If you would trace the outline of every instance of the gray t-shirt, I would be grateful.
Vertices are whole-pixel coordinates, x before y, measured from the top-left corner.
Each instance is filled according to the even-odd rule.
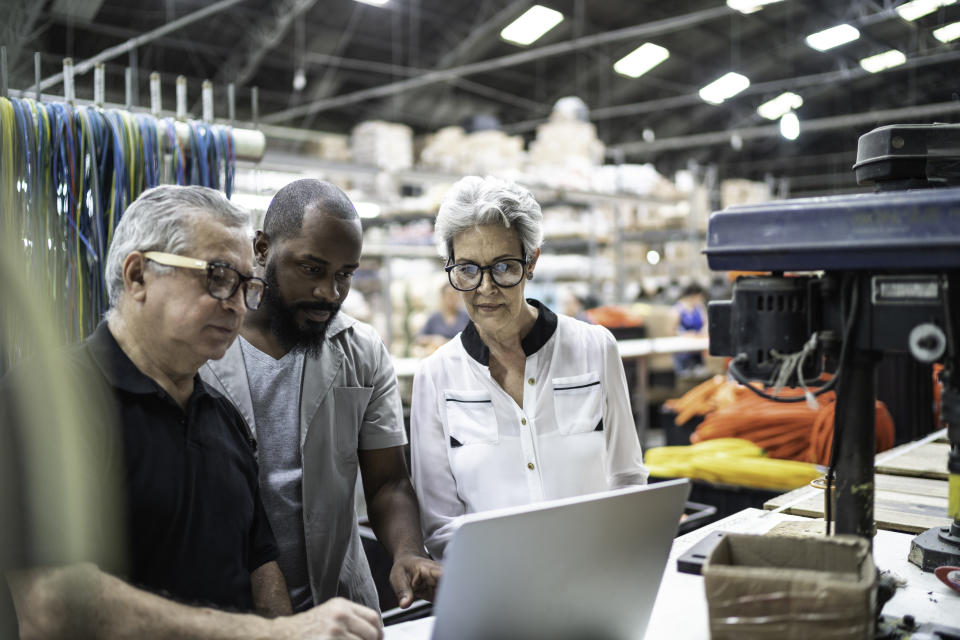
[[[305,355],[301,352],[289,352],[277,360],[262,352],[241,337],[240,344],[246,368],[257,431],[259,474],[262,500],[277,541],[280,553],[278,562],[286,580],[294,612],[309,609],[313,604],[308,572],[303,517],[302,486],[302,462],[299,439],[300,433],[300,389]]]

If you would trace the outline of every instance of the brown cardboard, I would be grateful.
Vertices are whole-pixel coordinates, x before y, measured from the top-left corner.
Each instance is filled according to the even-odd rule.
[[[714,549],[703,568],[712,640],[752,640],[769,639],[784,640],[874,638],[876,610],[876,571],[868,541],[852,536],[818,537],[803,538],[730,534],[726,535]]]

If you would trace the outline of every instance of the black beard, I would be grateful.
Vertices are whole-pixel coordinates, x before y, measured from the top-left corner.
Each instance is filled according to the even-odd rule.
[[[264,278],[267,284],[261,305],[270,316],[270,331],[285,349],[304,353],[307,357],[316,357],[320,355],[328,327],[341,307],[338,303],[314,302],[289,305],[283,300],[276,274],[276,264],[271,261],[267,266]],[[318,310],[331,312],[326,322],[307,321],[305,327],[301,327],[294,318],[298,310]]]

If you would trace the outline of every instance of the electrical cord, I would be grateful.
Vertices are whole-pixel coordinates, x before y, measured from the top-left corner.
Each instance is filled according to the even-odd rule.
[[[841,376],[843,365],[845,359],[850,336],[857,311],[857,283],[853,279],[853,294],[850,304],[850,312],[845,321],[838,367],[830,380],[817,390],[812,392],[812,396],[819,396],[833,390]],[[784,397],[768,393],[754,386],[751,382],[740,370],[738,364],[748,359],[747,353],[740,353],[729,364],[728,371],[735,380],[748,388],[757,395],[771,401],[785,403],[803,402],[808,401],[807,395]],[[805,346],[805,349],[817,335],[813,334]],[[801,373],[798,368],[797,374],[800,379]],[[844,288],[848,286],[845,279]],[[797,362],[802,365],[802,359]],[[807,381],[801,380],[802,385]]]

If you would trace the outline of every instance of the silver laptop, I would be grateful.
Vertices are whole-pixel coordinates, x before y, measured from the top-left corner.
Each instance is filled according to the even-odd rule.
[[[689,491],[689,482],[682,479],[528,506],[470,515],[454,535],[445,560],[445,570],[434,607],[432,640],[548,639],[553,640],[635,640],[644,636],[673,540]]]

